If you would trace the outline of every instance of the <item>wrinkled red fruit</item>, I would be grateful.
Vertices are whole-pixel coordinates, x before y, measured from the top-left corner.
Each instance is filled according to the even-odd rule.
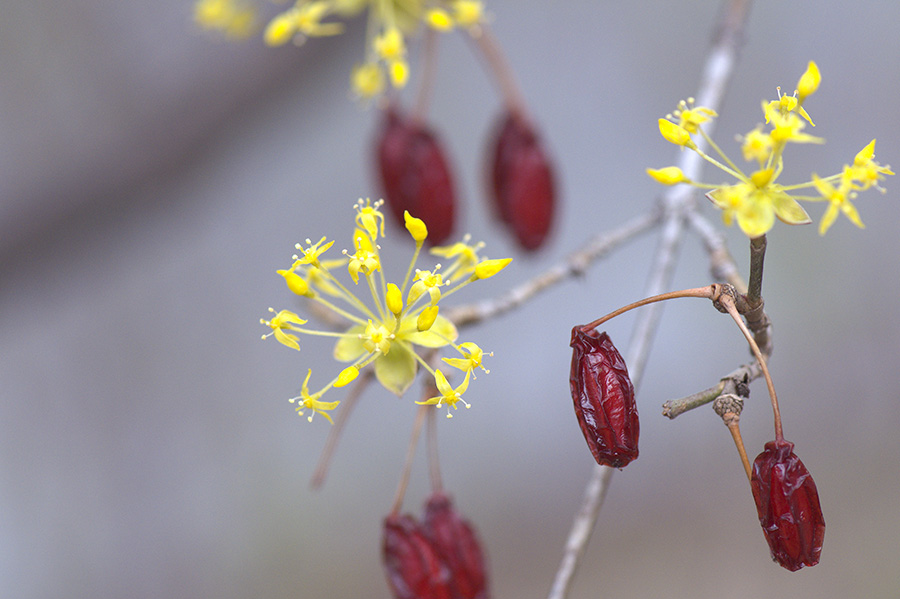
[[[570,387],[577,419],[589,447],[598,464],[621,468],[638,457],[639,420],[634,397],[634,390],[623,359],[605,332],[599,334],[595,329],[585,333],[579,325],[572,329],[571,345],[573,353],[570,375]]]
[[[541,246],[548,235],[554,215],[555,197],[553,170],[536,133],[529,123],[517,113],[509,112],[502,118],[493,142],[493,157],[490,186],[497,213],[501,220],[509,224],[519,244],[526,250],[534,250]]]
[[[450,571],[439,555],[435,547],[422,528],[411,515],[390,515],[385,519],[383,533],[383,559],[389,585],[396,599],[454,599],[451,589],[451,578]]]
[[[423,526],[440,556],[448,567],[453,584],[453,597],[459,599],[488,599],[487,581],[484,556],[473,528],[453,507],[450,498],[445,494],[438,492],[431,495],[426,504]]]
[[[795,571],[805,566],[812,566],[818,564],[824,537],[825,525],[815,483],[803,463],[793,452],[793,444],[784,440],[767,442],[764,451],[754,460],[751,477],[751,487],[760,522],[774,560],[789,571]]]
[[[454,226],[455,200],[453,181],[445,155],[435,134],[422,124],[400,114],[393,106],[384,111],[384,122],[379,135],[376,149],[379,173],[386,203],[399,226],[404,227],[404,210],[424,221],[428,229],[427,242],[434,245],[443,243],[450,235]]]

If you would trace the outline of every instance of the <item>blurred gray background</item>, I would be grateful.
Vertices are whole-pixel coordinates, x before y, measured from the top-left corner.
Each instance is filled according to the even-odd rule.
[[[6,3],[0,13],[0,588],[2,597],[388,598],[379,556],[380,525],[393,497],[414,409],[374,387],[356,409],[324,489],[314,494],[307,485],[329,426],[296,417],[286,399],[297,394],[307,366],[325,376],[331,344],[309,340],[300,354],[259,337],[266,308],[295,305],[274,269],[287,265],[295,241],[325,235],[347,245],[353,202],[376,194],[369,150],[378,115],[348,99],[348,73],[363,51],[363,22],[354,22],[344,35],[294,48],[266,49],[259,40],[229,44],[196,31],[188,0],[134,3],[93,0],[70,4],[43,1]],[[641,458],[615,477],[572,597],[897,597],[900,591],[899,435],[897,277],[900,181],[887,180],[888,194],[867,193],[857,202],[867,229],[860,232],[842,217],[824,239],[814,229],[776,225],[770,237],[764,292],[777,337],[772,365],[789,439],[816,479],[828,527],[820,565],[792,574],[771,563],[739,461],[727,431],[708,408],[670,422],[659,415],[661,402],[705,388],[747,358],[746,347],[729,321],[699,301],[668,304],[638,395],[642,417]],[[490,1],[495,28],[558,165],[563,200],[554,237],[543,254],[522,257],[489,218],[481,191],[485,137],[500,107],[494,87],[462,36],[444,38],[431,119],[452,158],[462,198],[461,232],[486,240],[490,257],[517,256],[511,268],[480,290],[492,294],[543,269],[600,231],[649,209],[660,190],[643,170],[673,163],[673,148],[659,137],[655,121],[696,89],[718,2]],[[571,411],[567,388],[570,328],[642,296],[655,239],[649,235],[517,312],[466,333],[496,355],[467,396],[473,407],[439,423],[445,484],[479,530],[490,557],[495,597],[545,597],[592,463]],[[741,62],[722,110],[716,138],[735,155],[734,137],[760,122],[760,100],[774,97],[776,84],[791,89],[810,58],[819,62],[824,83],[807,105],[827,146],[790,147],[784,181],[835,172],[874,136],[878,160],[900,166],[900,120],[897,116],[900,3],[789,2],[768,0],[753,6]],[[757,382],[742,422],[748,449],[754,455],[773,434],[764,386]],[[690,236],[682,248],[675,288],[709,283],[706,258],[698,241]],[[428,488],[424,462],[418,459],[405,508],[419,513]],[[633,316],[608,325],[620,347],[628,344]],[[731,250],[746,269],[746,239],[730,229]],[[455,300],[481,298],[475,286]],[[388,250],[399,259],[409,251],[398,244]],[[824,205],[809,207],[817,222]]]

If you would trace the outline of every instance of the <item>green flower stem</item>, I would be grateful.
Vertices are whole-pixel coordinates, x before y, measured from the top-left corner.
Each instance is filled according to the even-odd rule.
[[[435,371],[428,361],[423,358],[416,352],[410,349],[410,351],[418,362],[427,370],[431,373],[432,377],[436,376],[435,375]]]
[[[474,276],[473,276],[461,282],[451,289],[446,292],[442,292],[441,300],[452,294],[456,292],[470,283],[477,280]],[[449,272],[444,274],[449,276]]]
[[[327,300],[324,299],[318,292],[312,299],[321,304],[330,310],[352,322],[363,325],[367,325],[367,321],[356,316],[336,306]]]
[[[354,306],[364,314],[374,320],[378,319],[365,304],[345,287],[330,271],[323,266],[319,266],[320,269],[327,277],[342,293],[342,298],[350,304]]]
[[[405,296],[406,294],[408,284],[416,263],[422,247],[422,242],[417,242],[415,250],[408,268],[403,280],[403,283],[400,287],[401,296]]]
[[[738,169],[737,170],[723,164],[714,158],[710,156],[698,148],[694,148],[694,151],[702,158],[740,181],[748,181],[748,177],[745,175]],[[705,139],[707,137],[704,133]]]
[[[379,295],[372,277],[371,274],[365,276],[373,299],[373,303],[378,311],[381,322],[387,320],[385,309]]]
[[[733,163],[733,161],[725,154],[708,134],[701,128],[698,130],[707,143],[727,164],[734,172],[740,173],[741,171],[739,167]]]

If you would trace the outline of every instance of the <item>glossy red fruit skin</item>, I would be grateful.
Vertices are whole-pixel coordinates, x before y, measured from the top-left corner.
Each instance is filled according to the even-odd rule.
[[[456,209],[455,193],[450,166],[438,137],[424,125],[404,116],[394,106],[384,110],[384,122],[377,138],[376,151],[379,174],[387,206],[399,226],[404,227],[404,211],[408,210],[410,214],[423,220],[428,228],[427,242],[433,245],[441,244],[448,239],[453,229]]]
[[[819,560],[824,538],[825,524],[815,483],[803,463],[793,452],[793,443],[782,440],[766,442],[764,451],[755,459],[751,473],[751,487],[760,522],[774,560],[789,571],[796,571],[803,567],[816,565]]]
[[[455,599],[489,599],[485,562],[485,558],[475,532],[470,523],[463,518],[453,507],[450,497],[443,493],[437,492],[430,496],[426,504],[423,526],[440,556],[449,569],[453,583],[453,595]]]
[[[509,111],[502,118],[492,141],[493,150],[489,185],[496,212],[500,220],[509,224],[517,241],[522,248],[528,250],[538,249],[544,242],[550,231],[554,216],[556,201],[555,183],[552,165],[535,130],[522,116]]]
[[[451,588],[452,583],[450,571],[423,529],[412,516],[393,514],[384,519],[382,553],[388,583],[396,599],[454,599]]]
[[[577,419],[591,452],[598,464],[621,468],[638,457],[639,422],[633,389],[624,360],[605,332],[599,333],[595,330],[586,332],[577,326],[572,329],[571,345],[573,352],[570,375],[570,387]]]

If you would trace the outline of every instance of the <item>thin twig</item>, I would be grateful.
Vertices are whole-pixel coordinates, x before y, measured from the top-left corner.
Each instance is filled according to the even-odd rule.
[[[723,14],[712,49],[706,61],[697,104],[718,110],[734,68],[750,3],[749,0],[731,0]],[[585,492],[584,498],[569,534],[562,560],[549,594],[549,599],[563,599],[567,596],[575,571],[584,552],[599,513],[612,471],[605,467],[595,467]],[[662,203],[665,215],[661,236],[648,282],[647,296],[661,294],[669,285],[673,274],[676,256],[683,237],[686,215],[692,211],[693,195],[688,186],[680,185],[672,188],[664,197]],[[655,304],[639,315],[629,348],[628,362],[633,381],[639,382],[659,318],[661,304]],[[687,178],[698,180],[701,167],[699,155],[695,153],[681,152],[679,165]]]
[[[341,410],[337,413],[334,425],[329,433],[324,447],[320,455],[319,461],[309,484],[313,490],[318,489],[324,481],[329,469],[331,461],[344,428],[361,394],[372,380],[371,370],[365,370],[342,401]]]
[[[418,408],[412,430],[406,456],[395,496],[391,509],[391,513],[399,513],[410,477],[415,451],[424,421],[430,406],[424,405],[420,405]]]
[[[707,389],[682,398],[668,401],[663,404],[663,416],[673,419],[683,413],[714,401],[720,395],[724,393],[735,393],[739,384],[746,384],[762,375],[762,371],[758,361],[741,366],[725,376],[715,385]]]
[[[528,114],[524,98],[515,80],[513,73],[501,49],[499,44],[485,24],[481,24],[478,29],[470,37],[476,44],[487,64],[488,69],[493,74],[506,108],[510,112],[517,115],[529,123],[531,119]]]
[[[583,246],[570,254],[561,261],[535,277],[515,287],[505,294],[493,299],[479,303],[455,307],[447,312],[447,317],[459,327],[474,324],[497,316],[516,308],[539,293],[550,288],[566,279],[582,275],[592,263],[602,258],[621,245],[656,225],[660,220],[660,212],[654,211],[646,214],[636,217],[614,230],[596,235]]]

